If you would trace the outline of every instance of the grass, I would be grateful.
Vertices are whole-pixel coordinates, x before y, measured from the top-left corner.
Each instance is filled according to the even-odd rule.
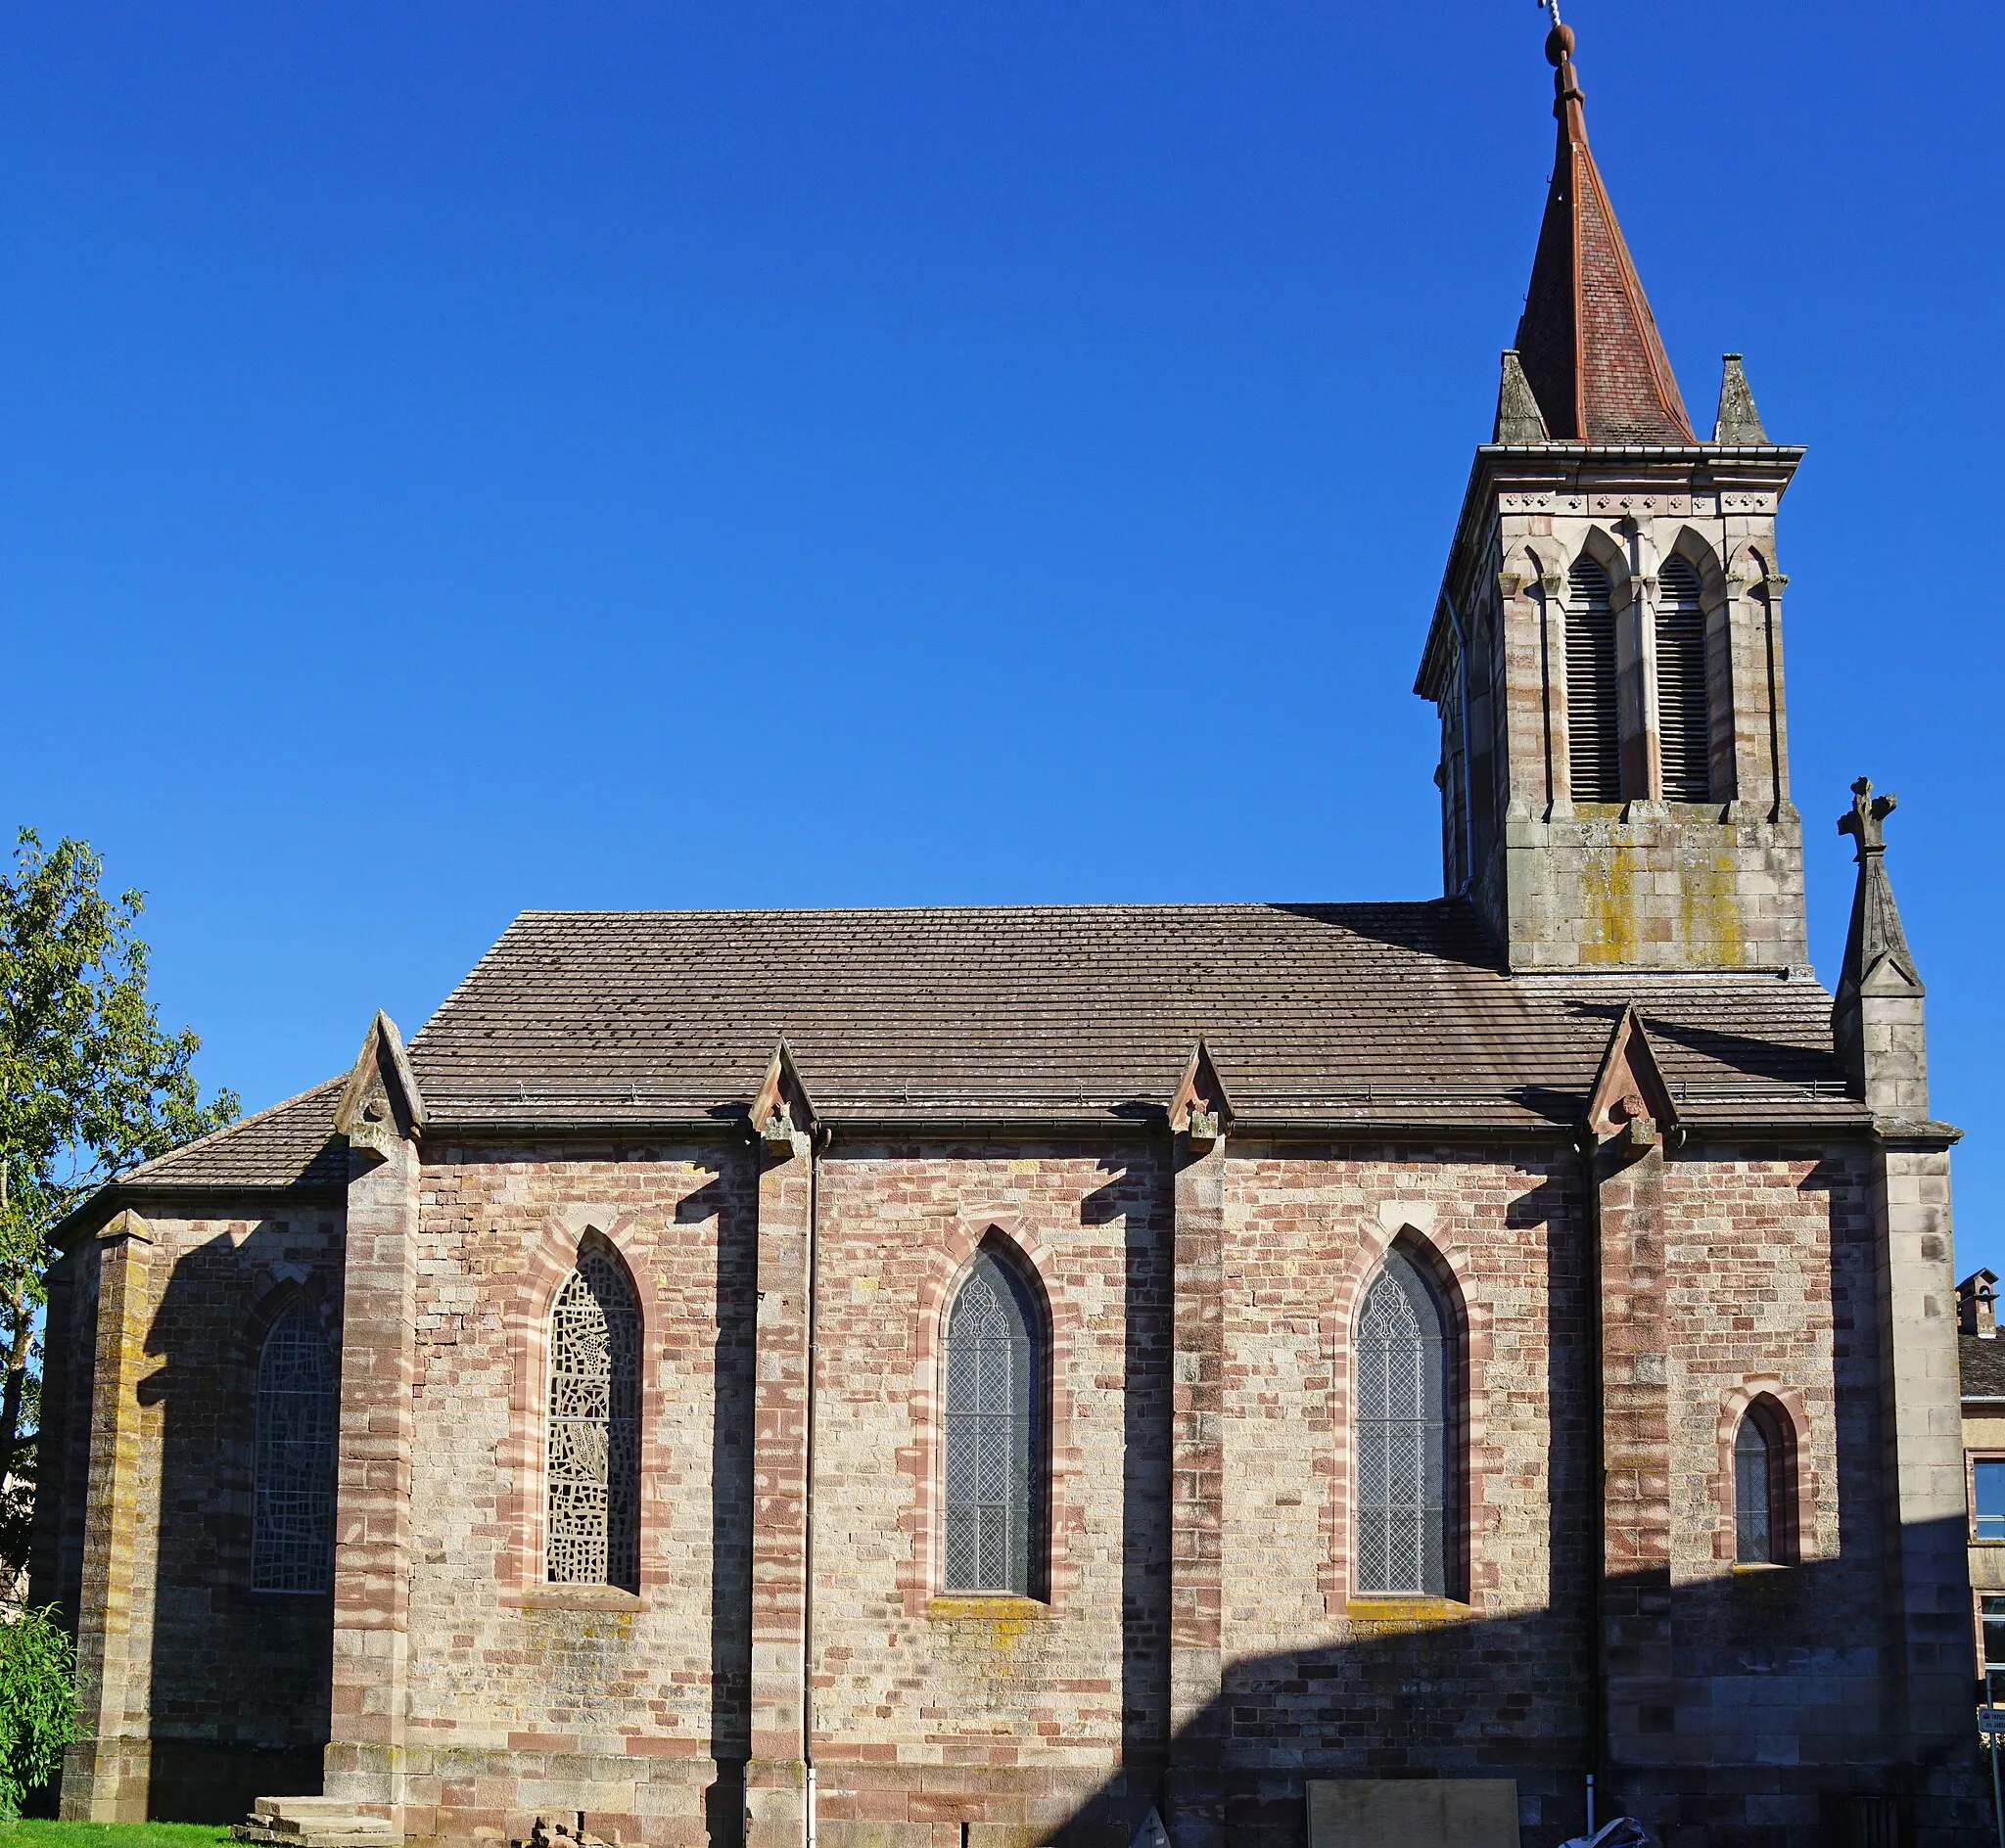
[[[103,1824],[28,1820],[0,1824],[0,1848],[211,1848],[231,1840],[227,1826],[178,1824]]]

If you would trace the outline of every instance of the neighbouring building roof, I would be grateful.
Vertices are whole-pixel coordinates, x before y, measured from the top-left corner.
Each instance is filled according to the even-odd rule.
[[[1545,1132],[1576,1126],[1615,1021],[1633,1000],[1688,1127],[1855,1127],[1866,1120],[1832,1060],[1828,993],[1814,981],[1767,976],[1512,978],[1466,901],[1382,904],[1257,904],[695,912],[527,912],[517,919],[411,1043],[410,1059],[430,1113],[426,1138],[510,1127],[553,1129],[742,1116],[783,1036],[816,1108],[826,1120],[898,1124],[1159,1122],[1201,1036],[1241,1124]],[[332,1083],[134,1173],[127,1188],[301,1184],[334,1173],[327,1143],[340,1086]]]
[[[2005,1339],[1995,1337],[1988,1339],[1967,1333],[1959,1334],[1959,1355],[1962,1395],[1967,1399],[1994,1400],[2005,1401]]]
[[[1548,40],[1547,55],[1556,68],[1558,141],[1555,168],[1515,347],[1551,439],[1608,444],[1691,444],[1696,439],[1649,302],[1586,138],[1583,95],[1572,60],[1572,28],[1557,24]]]

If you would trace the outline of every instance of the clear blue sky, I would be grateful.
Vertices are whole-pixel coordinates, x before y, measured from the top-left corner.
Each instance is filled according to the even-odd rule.
[[[0,32],[0,605],[5,626],[4,819],[88,837],[148,899],[163,1011],[205,1036],[202,1073],[259,1106],[342,1069],[379,1003],[412,1031],[520,907],[1415,897],[1439,889],[1433,731],[1410,686],[1454,516],[1525,285],[1553,145],[1542,18],[1529,0],[905,3],[110,5],[8,8]],[[1721,351],[1742,349],[1771,434],[1812,450],[1784,513],[1791,733],[1819,972],[1834,975],[1852,877],[1834,820],[1862,770],[1901,795],[1888,862],[1930,993],[1936,1110],[1971,1131],[1957,1161],[1962,1265],[2005,1264],[1997,977],[1998,501],[2002,12],[1992,5],[1571,1],[1594,140],[1696,417],[1710,420]]]

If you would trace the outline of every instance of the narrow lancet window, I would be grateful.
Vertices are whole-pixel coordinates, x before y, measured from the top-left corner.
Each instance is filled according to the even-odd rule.
[[[1356,1444],[1358,1475],[1357,1589],[1365,1594],[1447,1594],[1450,1558],[1448,1533],[1452,1504],[1448,1436],[1449,1360],[1446,1320],[1434,1292],[1411,1257],[1395,1249],[1367,1295],[1358,1324]]]
[[[1607,571],[1593,558],[1583,554],[1570,569],[1565,630],[1566,708],[1568,730],[1568,764],[1572,799],[1577,802],[1618,802],[1623,800],[1616,638],[1610,584]]]
[[[639,1317],[637,1304],[624,1269],[609,1251],[586,1246],[552,1310],[548,1411],[546,1577],[551,1584],[603,1585],[639,1591]]]
[[[1674,554],[1664,562],[1659,577],[1655,626],[1658,724],[1664,800],[1702,803],[1710,799],[1710,718],[1706,670],[1704,624],[1698,571],[1687,558]]]
[[[984,1251],[965,1279],[950,1313],[946,1337],[945,1590],[1038,1595],[1035,1564],[1042,1532],[1044,1331],[1036,1301],[1013,1268],[993,1251]]]
[[[1757,1400],[1743,1417],[1736,1438],[1734,1457],[1736,1496],[1736,1560],[1743,1564],[1784,1564],[1790,1562],[1789,1501],[1790,1448],[1788,1427],[1772,1401]]]
[[[294,1303],[269,1329],[260,1352],[256,1379],[252,1585],[261,1591],[319,1593],[331,1589],[336,1461],[337,1392],[332,1362],[316,1314],[306,1303]]]

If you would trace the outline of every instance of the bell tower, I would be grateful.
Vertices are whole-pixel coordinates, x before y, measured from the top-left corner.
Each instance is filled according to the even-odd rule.
[[[1415,690],[1439,709],[1445,890],[1472,898],[1516,971],[1807,971],[1799,820],[1789,791],[1775,516],[1803,450],[1768,441],[1738,355],[1727,356],[1710,439],[1698,439],[1588,141],[1573,31],[1556,20],[1545,48],[1556,72],[1557,157],[1522,318],[1502,368],[1493,440],[1478,447]]]

